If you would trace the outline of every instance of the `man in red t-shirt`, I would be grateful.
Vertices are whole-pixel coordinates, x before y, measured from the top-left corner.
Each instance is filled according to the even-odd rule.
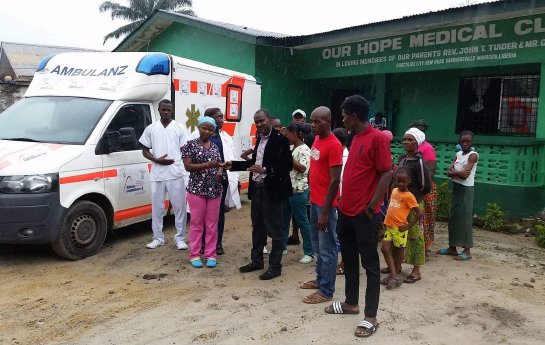
[[[361,321],[356,330],[355,335],[361,337],[368,337],[376,331],[378,324],[376,317],[379,303],[380,285],[380,269],[379,256],[377,251],[378,239],[378,224],[381,220],[380,213],[380,206],[391,180],[392,174],[392,161],[389,140],[379,131],[371,127],[368,122],[369,104],[365,98],[358,95],[354,95],[347,98],[341,106],[344,126],[353,136],[348,158],[344,168],[343,179],[342,197],[339,204],[339,217],[337,228],[341,249],[341,253],[344,264],[346,302],[336,302],[325,309],[325,313],[338,314],[346,313],[350,314],[359,313],[359,261],[361,254],[361,261],[367,276],[367,284],[365,302],[365,319]]]
[[[304,289],[319,289],[316,292],[304,298],[303,302],[312,304],[326,302],[332,299],[335,287],[337,260],[338,255],[336,231],[337,217],[337,210],[336,210],[341,171],[343,162],[342,155],[342,145],[331,131],[331,111],[326,107],[318,107],[311,113],[311,131],[316,134],[311,151],[311,158],[309,174],[309,179],[311,210],[311,235],[313,250],[316,256],[316,279],[302,284],[300,287]]]

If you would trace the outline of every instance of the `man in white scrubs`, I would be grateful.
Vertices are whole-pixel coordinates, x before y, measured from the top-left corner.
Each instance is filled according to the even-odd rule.
[[[165,214],[165,198],[167,191],[175,217],[176,233],[174,237],[177,248],[184,250],[188,248],[185,242],[186,228],[186,193],[181,160],[181,149],[187,141],[187,130],[181,125],[172,119],[173,105],[170,100],[162,100],[159,104],[160,121],[150,125],[145,129],[139,141],[144,146],[142,155],[152,162],[150,176],[152,199],[152,222],[153,240],[145,246],[150,249],[154,249],[165,244],[163,229],[163,218]]]

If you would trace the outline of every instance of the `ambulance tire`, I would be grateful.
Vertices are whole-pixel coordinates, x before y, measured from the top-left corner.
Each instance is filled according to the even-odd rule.
[[[51,247],[55,253],[64,258],[71,260],[80,260],[93,255],[99,251],[103,244],[107,234],[108,224],[106,215],[103,209],[95,203],[90,201],[82,200],[74,203],[67,211],[61,224],[60,232],[56,241],[52,243]]]

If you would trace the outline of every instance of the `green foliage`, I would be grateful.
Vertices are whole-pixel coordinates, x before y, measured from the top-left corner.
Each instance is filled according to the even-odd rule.
[[[536,242],[538,246],[545,248],[545,226],[543,225],[536,225],[535,227],[537,232],[536,237]]]
[[[447,221],[449,217],[451,197],[451,190],[447,181],[444,182],[437,186],[437,204],[436,219],[439,221]]]
[[[484,228],[491,231],[499,231],[503,224],[504,218],[504,213],[499,205],[495,203],[487,203],[487,207],[486,212],[481,218],[484,223]]]
[[[125,6],[115,2],[110,1],[106,1],[101,4],[99,8],[99,12],[111,12],[112,20],[116,19],[120,19],[131,22],[128,24],[124,25],[110,33],[104,37],[104,43],[111,38],[117,39],[122,36],[130,33],[136,29],[142,22],[155,13],[156,10],[165,10],[172,11],[191,16],[196,16],[192,9],[192,0],[129,0],[129,5]]]

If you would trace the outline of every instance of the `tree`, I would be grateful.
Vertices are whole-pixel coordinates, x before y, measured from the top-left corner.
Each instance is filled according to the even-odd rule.
[[[118,3],[110,1],[106,1],[101,4],[99,8],[99,12],[111,12],[112,20],[117,19],[121,19],[130,21],[130,23],[120,27],[104,37],[104,43],[111,38],[117,38],[130,33],[134,30],[145,20],[154,13],[155,10],[167,10],[176,12],[187,15],[196,16],[196,15],[191,8],[192,4],[192,0],[129,0],[129,6],[124,6]]]

